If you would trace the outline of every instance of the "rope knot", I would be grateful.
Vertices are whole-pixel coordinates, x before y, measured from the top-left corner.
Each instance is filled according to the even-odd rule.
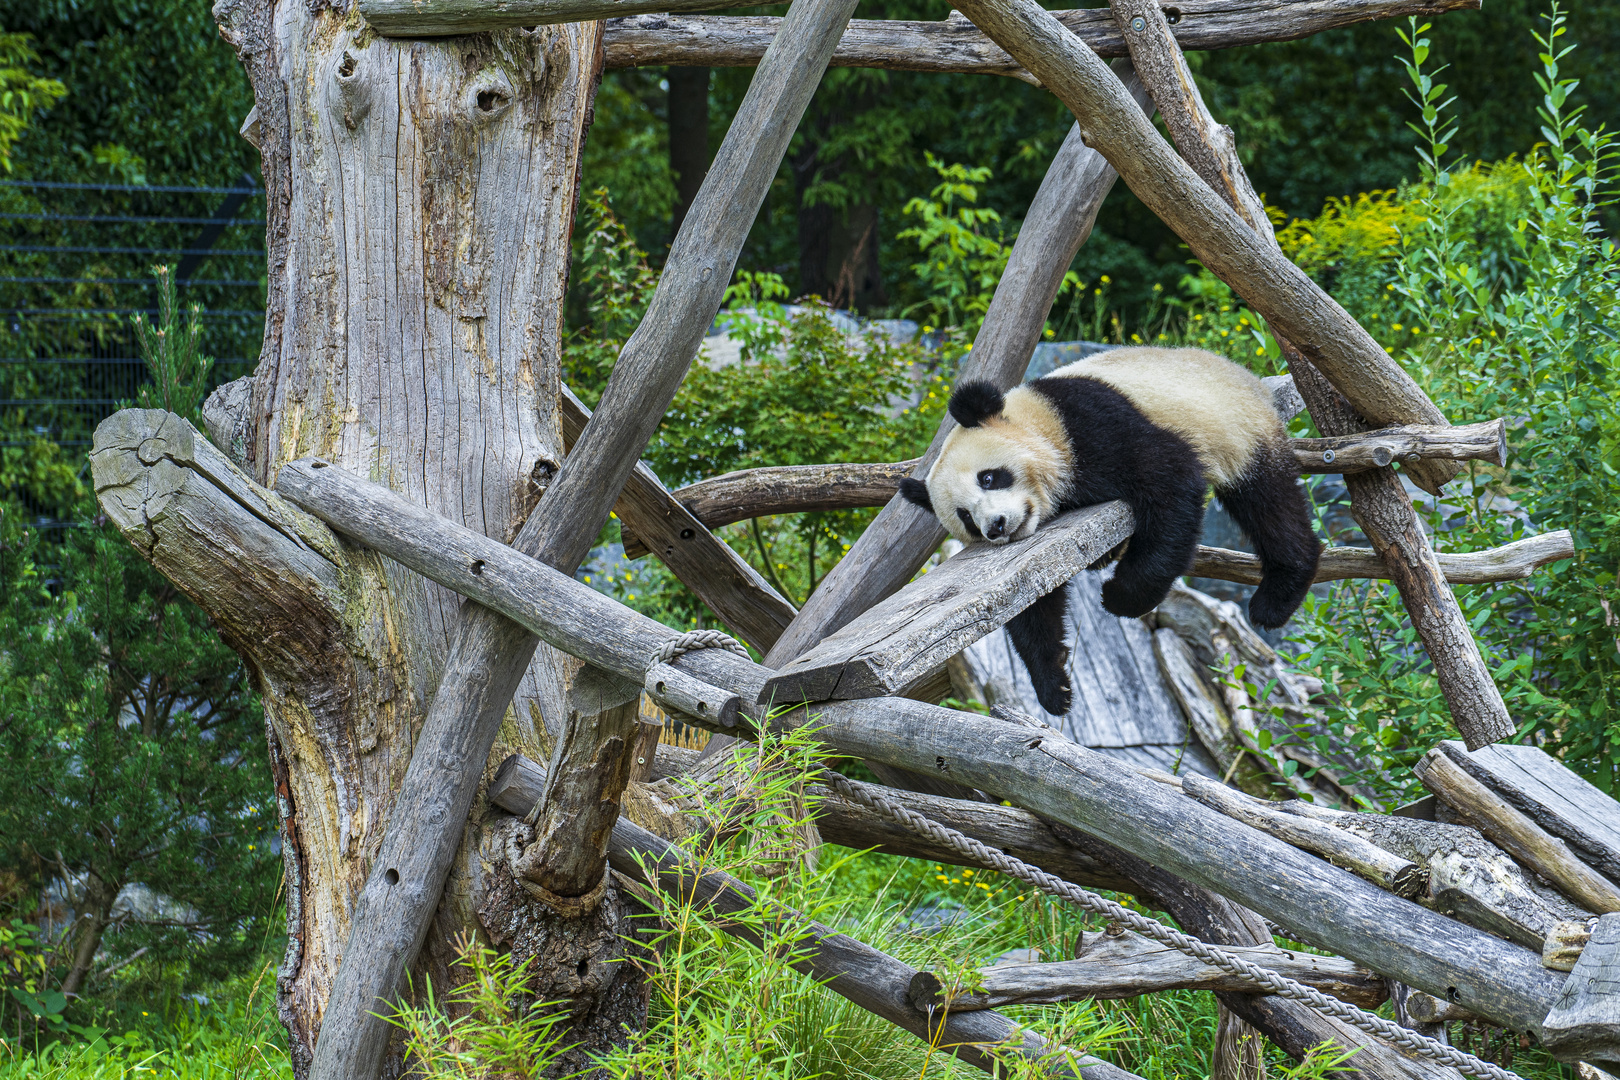
[[[750,658],[747,648],[739,641],[720,631],[709,629],[700,629],[680,634],[668,640],[649,661],[648,670],[659,664],[666,664],[686,653],[708,648],[722,648],[739,655],[746,659]]]

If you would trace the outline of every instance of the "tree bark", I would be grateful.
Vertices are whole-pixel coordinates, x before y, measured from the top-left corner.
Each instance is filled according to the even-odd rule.
[[[562,457],[555,413],[561,316],[580,153],[597,73],[600,26],[580,24],[423,42],[382,40],[340,6],[225,0],[214,10],[252,81],[267,197],[268,304],[261,361],[231,419],[249,472],[265,485],[286,460],[313,453],[377,479],[414,502],[506,543]],[[278,1000],[296,1073],[306,1073],[348,932],[352,905],[368,874],[423,718],[436,692],[461,598],[400,566],[337,542],[324,527],[255,486],[186,427],[119,413],[97,447],[97,491],[130,540],[208,612],[248,664],[267,710],[289,888],[289,947],[278,977]],[[480,918],[491,879],[478,866],[482,801],[475,800],[459,826],[462,846],[413,973],[446,987],[454,937],[511,938],[529,901]],[[514,751],[543,754],[546,723],[560,723],[564,685],[574,663],[544,647],[522,677],[487,769]],[[201,496],[210,491],[243,512],[238,518],[214,516]],[[603,994],[629,970],[604,964]],[[640,1005],[619,1002],[614,1020],[635,1021]]]

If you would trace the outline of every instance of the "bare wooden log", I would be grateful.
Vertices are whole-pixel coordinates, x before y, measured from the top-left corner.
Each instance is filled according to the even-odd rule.
[[[784,907],[778,907],[780,922],[800,934],[793,947],[805,957],[792,966],[850,1001],[975,1066],[999,1076],[998,1057],[1010,1054],[1040,1063],[1049,1074],[1095,1080],[1131,1080],[1133,1075],[1097,1058],[1077,1054],[994,1012],[931,1014],[912,1005],[907,994],[916,970],[892,957]],[[612,866],[622,874],[654,885],[668,894],[699,907],[724,930],[757,946],[762,944],[749,927],[725,916],[754,907],[752,887],[723,872],[694,867],[682,852],[648,831],[622,819],[614,831]]]
[[[705,11],[741,6],[736,0],[492,0],[360,0],[359,6],[368,26],[383,36],[423,38],[463,35],[517,27],[588,21],[636,15],[654,11]]]
[[[1410,498],[1392,470],[1386,468],[1345,476],[1354,515],[1387,568],[1429,658],[1455,726],[1471,750],[1511,736],[1517,730],[1441,567],[1429,539],[1414,512]],[[1319,429],[1329,436],[1353,433],[1362,424],[1306,358],[1300,357],[1289,364]]]
[[[1250,906],[1308,941],[1409,985],[1445,996],[1506,1027],[1533,1032],[1551,1004],[1555,981],[1532,952],[1398,898],[1327,863],[1157,784],[1120,770],[1112,759],[1074,744],[1054,732],[1037,732],[989,718],[892,697],[827,702],[763,718],[749,718],[781,732],[812,724],[819,740],[845,753],[962,783],[1123,847],[1171,871]],[[528,626],[550,643],[607,670],[634,675],[675,632],[622,606],[572,578],[406,502],[392,492],[336,470],[299,461],[283,469],[278,486],[285,496],[351,538]],[[705,649],[679,656],[672,666],[754,701],[771,672],[724,649]]]
[[[1558,1002],[1549,1013],[1544,1024],[1544,1044],[1549,1051],[1562,1060],[1585,1060],[1611,1065],[1620,1064],[1620,914],[1610,913],[1600,918],[1590,940],[1570,974]]]
[[[1586,917],[1586,913],[1550,887],[1540,883],[1471,827],[1377,814],[1339,812],[1295,801],[1278,805],[1291,812],[1305,814],[1364,839],[1394,855],[1418,864],[1426,872],[1427,890],[1417,900],[1425,906],[1543,953],[1547,937],[1562,923]]]
[[[1225,814],[1351,871],[1396,895],[1411,899],[1422,893],[1427,885],[1427,877],[1416,863],[1393,855],[1360,837],[1307,818],[1300,818],[1271,808],[1261,800],[1239,794],[1219,783],[1194,775],[1183,777],[1182,790],[1192,798]]]
[[[1540,875],[1581,907],[1600,914],[1620,911],[1620,889],[1577,859],[1564,841],[1548,833],[1454,763],[1440,748],[1434,748],[1418,763],[1414,770],[1424,786],[1461,814],[1463,818],[1526,867]]]
[[[1044,821],[1029,812],[993,803],[967,801],[891,788],[882,790],[888,799],[1084,887],[1129,892],[1130,881],[1058,840]],[[960,853],[912,831],[820,785],[810,785],[807,795],[823,840],[858,850],[870,850],[951,865],[993,869],[988,863],[966,860]],[[516,815],[527,815],[541,797],[546,771],[540,764],[515,754],[500,765],[490,788],[490,802]],[[661,773],[668,764],[670,746],[660,746],[656,765]],[[691,752],[678,771],[688,770],[697,754]]]
[[[1117,501],[1067,512],[1025,539],[1000,547],[987,544],[972,544],[780,669],[764,688],[764,701],[780,703],[880,696],[904,692],[958,651],[1000,626],[1128,538],[1134,523],[1129,509]]]
[[[1446,419],[1411,378],[1349,314],[1271,244],[1267,243],[1164,142],[1101,60],[1033,0],[962,0],[957,7],[1036,75],[1078,117],[1090,144],[1099,149],[1142,201],[1186,242],[1200,261],[1230,286],[1282,336],[1296,343],[1368,419],[1382,426],[1401,424],[1445,425]],[[1433,491],[1457,473],[1452,462],[1419,462],[1410,472],[1421,485]]]
[[[1448,584],[1482,584],[1525,579],[1547,564],[1574,557],[1572,535],[1566,530],[1556,530],[1481,551],[1457,553],[1436,553],[1436,560]],[[1322,551],[1315,582],[1354,579],[1392,580],[1392,573],[1374,549],[1332,546]],[[1262,580],[1258,556],[1229,549],[1202,546],[1198,547],[1191,575],[1257,585]]]
[[[932,971],[921,971],[912,981],[909,998],[917,1008],[946,1008],[965,1011],[1024,1004],[1043,1004],[1090,999],[1114,1000],[1174,989],[1191,989],[1253,994],[1262,992],[1259,987],[1179,951],[1129,931],[1088,935],[1082,952],[1074,960],[1040,963],[1006,964],[980,969],[975,987],[947,995],[948,984]],[[1363,1008],[1375,1008],[1389,997],[1386,982],[1380,977],[1341,958],[1289,951],[1269,945],[1230,948],[1244,959]]]
[[[613,508],[623,527],[627,558],[647,553],[646,543],[651,543],[661,561],[739,637],[765,652],[794,618],[796,610],[772,588],[758,572],[670,494],[645,462],[637,462]],[[567,387],[562,387],[558,400],[565,445],[571,447],[583,431],[592,414]]]
[[[971,351],[962,366],[958,379],[986,379],[1005,389],[1017,384],[1026,370],[1067,267],[1090,232],[1103,200],[1115,181],[1115,173],[1102,156],[1087,147],[1076,124],[1054,158],[1029,209]],[[794,623],[766,656],[766,666],[781,667],[873,605],[904,586],[946,536],[936,517],[901,499],[893,499],[806,601]],[[955,422],[946,417],[914,475],[925,476]],[[1134,78],[1128,78],[1141,108],[1151,107]]]
[[[1222,699],[1215,694],[1198,673],[1196,660],[1179,634],[1172,628],[1154,630],[1154,652],[1164,677],[1199,741],[1212,755],[1227,782],[1252,795],[1264,797],[1271,793],[1271,780],[1257,757],[1249,753],[1248,734],[1240,729]]]
[[[1440,427],[1409,425],[1334,437],[1291,440],[1293,451],[1302,473],[1344,474],[1389,466],[1396,461],[1409,465],[1423,459],[1440,459],[1457,461],[1478,460],[1501,466],[1506,464],[1506,419],[1497,419],[1470,425]]]
[[[1240,0],[1195,0],[1176,5],[1175,35],[1184,50],[1217,50],[1268,41],[1291,40],[1363,21],[1477,9],[1480,0],[1377,0],[1371,4],[1339,0]],[[757,63],[777,30],[779,18],[760,16],[692,16],[647,14],[609,19],[604,32],[606,68],[673,65],[750,66]],[[852,20],[829,65],[900,70],[1004,75],[1035,84],[1037,80],[991,40],[965,20],[954,18],[944,21]],[[1053,14],[1100,57],[1125,57],[1125,41],[1113,19],[1102,9],[1055,10]]]
[[[511,864],[518,881],[549,903],[557,904],[553,897],[584,898],[599,886],[605,876],[608,843],[619,814],[619,801],[629,782],[632,762],[629,750],[638,724],[640,687],[587,668],[579,675],[570,693],[571,719],[555,746],[547,771],[548,783],[535,807],[538,813],[531,842]]]
[[[1450,741],[1440,744],[1443,751],[1462,770],[1503,797],[1542,828],[1568,842],[1576,855],[1610,880],[1620,880],[1620,804],[1537,746],[1505,744],[1468,753],[1462,745]]]
[[[1344,1022],[1323,1015],[1295,1001],[1276,996],[1216,992],[1221,1007],[1256,1028],[1294,1058],[1302,1060],[1317,1047],[1341,1047],[1355,1052],[1335,1074],[1343,1080],[1460,1080],[1461,1074],[1432,1060],[1406,1054]],[[1145,903],[1169,912],[1184,931],[1224,948],[1266,946],[1273,944],[1271,929],[1259,914],[1098,838],[1055,824],[1052,829],[1085,855],[1130,878],[1133,892]]]
[[[671,495],[694,517],[712,530],[745,519],[772,515],[882,506],[895,496],[901,479],[912,474],[922,459],[893,463],[843,463],[757,468],[728,473],[682,487]],[[625,556],[634,559],[648,552],[647,546],[638,535],[624,538]]]
[[[667,664],[658,663],[649,668],[643,680],[643,685],[647,694],[666,709],[707,722],[712,726],[727,728],[736,727],[741,706],[740,696],[707,684]]]
[[[643,710],[639,716],[634,740],[632,744],[632,758],[630,774],[630,784],[645,783],[651,781],[656,765],[656,756],[664,726],[664,719],[654,710],[651,717]],[[533,802],[539,802],[538,795]]]
[[[829,0],[793,8],[758,70],[674,243],[646,315],[620,354],[596,412],[513,543],[519,551],[570,574],[582,561],[670,402],[718,309],[738,253],[856,0]],[[385,1016],[402,987],[407,964],[420,948],[436,908],[491,748],[539,639],[524,627],[478,605],[463,605],[458,629],[370,875],[355,904],[350,934],[330,994],[310,1074],[316,1080],[373,1080],[380,1068],[390,1034]],[[476,578],[481,568],[468,566],[462,572]]]

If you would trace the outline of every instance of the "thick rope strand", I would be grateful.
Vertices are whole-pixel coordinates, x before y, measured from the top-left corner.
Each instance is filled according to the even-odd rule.
[[[668,640],[650,660],[648,667],[661,663],[667,664],[680,655],[706,648],[722,648],[746,658],[750,658],[747,648],[740,642],[720,631],[711,629],[701,629],[682,633]]]
[[[1059,878],[885,798],[835,772],[824,770],[821,779],[833,790],[969,858],[1029,884],[1092,913],[1104,916],[1146,936],[1262,987],[1408,1050],[1485,1080],[1523,1080],[1517,1074],[1318,991],[1132,911],[1115,902]]]

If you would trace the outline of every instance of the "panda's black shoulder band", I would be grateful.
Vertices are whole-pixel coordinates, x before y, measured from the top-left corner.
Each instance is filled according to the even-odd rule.
[[[932,513],[934,510],[926,484],[912,477],[907,477],[900,480],[899,493],[910,502]]]
[[[998,415],[1003,410],[1004,400],[1002,391],[992,383],[980,380],[960,383],[955,389],[950,399],[948,408],[951,415],[963,427],[972,428],[980,425],[988,418]]]

